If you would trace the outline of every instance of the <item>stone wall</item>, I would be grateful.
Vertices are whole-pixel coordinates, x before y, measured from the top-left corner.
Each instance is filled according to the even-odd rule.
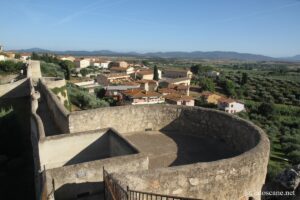
[[[44,128],[43,123],[40,117],[36,114],[36,110],[38,103],[38,99],[36,95],[36,90],[35,92],[34,87],[31,79],[29,79],[29,88],[31,96],[31,114],[30,121],[31,139],[32,151],[33,155],[34,175],[34,181],[35,187],[36,199],[40,199],[40,197],[43,192],[45,181],[41,173],[41,169],[39,151],[39,142],[40,138],[44,138],[45,136]]]
[[[61,87],[66,86],[66,80],[61,78],[53,77],[43,77],[44,82],[50,90],[51,89],[52,89],[56,87],[60,88]]]
[[[131,154],[140,152],[134,147],[134,145],[130,143],[129,142],[129,141],[125,139],[119,134],[115,131],[111,130],[108,130],[112,133],[111,134],[109,134],[109,138],[108,139],[110,157],[126,155],[130,153]]]
[[[41,139],[39,143],[39,151],[41,166],[45,167],[46,169],[50,169],[59,167],[81,163],[90,161],[103,159],[111,157],[138,153],[138,150],[130,144],[121,136],[116,133],[112,130],[108,129],[100,129],[102,130],[97,130],[79,133],[58,135],[56,136],[51,136]],[[55,150],[52,148],[55,147]]]
[[[240,153],[238,156],[211,162],[206,162],[174,167],[165,168],[154,170],[143,171],[127,174],[116,173],[114,176],[124,188],[127,186],[134,190],[186,197],[205,199],[227,200],[238,199],[253,197],[257,200],[261,196],[251,196],[251,194],[259,194],[265,181],[267,170],[267,166],[269,158],[269,142],[262,130],[257,127],[235,117],[220,113],[223,117],[214,123],[208,121],[204,127],[212,126],[202,132],[209,134],[213,137],[217,136],[225,140],[232,141],[233,145]],[[191,127],[184,131],[196,134],[197,131],[193,131]],[[213,114],[206,113],[211,120],[215,113]],[[199,130],[199,126],[194,127],[194,130]],[[193,115],[196,121],[198,115]],[[214,132],[218,129],[218,133]]]
[[[55,193],[54,192],[55,199],[63,200],[72,199],[77,199],[77,195],[85,193],[89,193],[91,195],[98,194],[103,192],[103,167],[109,172],[130,172],[140,170],[148,170],[148,158],[142,154],[136,154],[134,155],[117,157],[88,162],[51,169],[46,171],[47,177],[47,186],[49,193],[54,189]],[[53,189],[53,182],[55,187]]]
[[[187,197],[206,199],[239,199],[244,196],[248,198],[250,193],[259,193],[265,181],[269,156],[269,141],[263,131],[251,123],[229,114],[219,111],[208,109],[192,107],[165,105],[149,105],[145,106],[128,106],[108,108],[102,108],[93,110],[74,112],[69,116],[70,132],[83,131],[98,128],[103,128],[112,127],[122,134],[139,131],[152,130],[159,130],[162,132],[175,133],[212,137],[228,144],[236,153],[236,157],[233,157],[212,162],[206,162],[189,165],[139,172],[128,174],[116,174],[116,179],[118,179],[124,187],[128,185],[131,189],[164,194],[177,195]],[[255,199],[260,199],[260,197],[255,197]]]
[[[83,111],[72,112],[69,117],[70,131],[71,133],[96,129],[113,127],[117,131],[121,133],[140,131],[144,131],[147,129],[157,130],[161,129],[174,121],[178,116],[180,109],[175,106],[157,105],[152,106],[150,105],[146,105],[144,106],[131,106],[109,107],[89,110]]]
[[[60,101],[57,97],[46,85],[44,81],[40,79],[39,84],[40,91],[44,97],[44,100],[46,100],[47,104],[48,107],[51,112],[51,115],[57,126],[63,134],[64,133],[69,133],[69,120],[68,118],[70,113],[69,112]]]
[[[107,129],[101,129],[103,130],[92,131],[83,133],[71,134],[61,134],[63,135],[50,136],[40,140],[39,146],[41,165],[48,169],[59,167],[70,164],[79,162],[86,161],[96,160],[109,155],[108,136],[106,135]]]
[[[238,157],[211,162],[194,164],[176,167],[164,168],[155,170],[143,171],[127,174],[122,174],[118,173],[113,175],[125,189],[127,185],[131,189],[139,191],[151,192],[159,194],[171,195],[194,198],[204,199],[227,200],[239,200],[243,197],[249,198],[260,199],[260,196],[253,196],[250,194],[259,194],[265,181],[265,176],[267,171],[268,153],[266,152],[262,154],[258,152],[250,152]],[[260,148],[265,148],[266,142],[262,143]]]
[[[32,79],[35,83],[36,82],[42,77],[42,75],[40,67],[40,61],[29,60],[28,62],[27,73],[27,77]]]
[[[30,92],[29,79],[25,78],[15,82],[6,84],[0,85],[0,97],[3,98],[14,98],[28,96],[30,95]]]

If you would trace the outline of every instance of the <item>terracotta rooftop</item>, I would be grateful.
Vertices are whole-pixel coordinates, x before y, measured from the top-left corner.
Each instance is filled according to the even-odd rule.
[[[153,80],[149,80],[141,79],[143,80],[139,80],[135,82],[143,84],[146,83],[153,84],[157,84],[157,81]]]
[[[133,98],[151,97],[159,97],[163,95],[161,94],[156,92],[150,91],[140,90],[136,89],[134,90],[129,90],[122,92],[124,95],[129,96]]]
[[[176,93],[176,90],[169,88],[162,88],[157,90],[159,91],[157,92],[162,93]]]
[[[153,73],[153,71],[149,70],[140,70],[142,71],[138,71],[137,74],[146,75],[154,74]]]
[[[174,93],[168,95],[167,96],[166,94],[165,99],[167,99],[175,101],[187,101],[194,100],[194,98],[190,96],[182,95]]]
[[[137,85],[141,85],[139,83],[135,82],[128,81],[126,82],[120,83],[120,85],[132,86]]]
[[[229,103],[238,102],[236,100],[228,98],[221,98],[217,101],[220,103]]]
[[[217,95],[219,95],[214,93],[207,91],[203,92],[199,95],[207,97],[211,95],[215,95],[213,94]]]
[[[118,67],[111,67],[110,70],[115,71],[126,71],[127,69],[128,68]]]
[[[191,71],[189,69],[181,68],[168,68],[163,70],[166,72],[166,71],[177,72],[186,72]]]
[[[109,74],[102,74],[105,76],[109,78],[125,77],[123,76],[128,77],[130,76],[124,73],[111,73]]]

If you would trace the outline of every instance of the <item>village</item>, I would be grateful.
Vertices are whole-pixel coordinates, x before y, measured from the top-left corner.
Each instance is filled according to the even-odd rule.
[[[95,95],[95,89],[100,87],[105,90],[104,97],[113,99],[116,106],[125,105],[160,104],[162,103],[180,105],[195,106],[198,100],[207,104],[212,104],[219,109],[229,113],[237,113],[245,110],[244,104],[235,99],[229,98],[222,94],[203,90],[200,88],[194,88],[191,82],[193,75],[189,67],[183,68],[165,67],[159,70],[156,66],[150,67],[143,64],[130,63],[122,60],[109,61],[98,57],[91,57],[57,56],[59,60],[72,62],[76,68],[71,71],[71,82],[80,88],[87,90],[90,94]],[[16,58],[24,62],[30,59],[32,55],[31,53],[21,53]],[[7,57],[1,55],[0,60],[16,59],[14,53],[6,52]],[[208,71],[207,76],[216,78],[221,74],[215,71]]]

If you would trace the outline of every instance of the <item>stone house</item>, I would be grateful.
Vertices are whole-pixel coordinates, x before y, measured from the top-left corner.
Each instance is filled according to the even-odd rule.
[[[192,72],[189,70],[183,69],[179,69],[174,68],[170,69],[165,69],[164,72],[164,77],[171,78],[187,78],[191,79],[192,77]]]
[[[140,84],[140,88],[143,90],[148,91],[156,91],[158,87],[158,82],[153,80],[145,80],[144,79],[136,81],[136,83]]]
[[[154,75],[154,71],[151,69],[147,69],[145,70],[138,70],[136,73],[136,78],[138,79],[153,80]],[[161,79],[162,78],[162,74],[161,70],[158,70],[158,79]]]
[[[125,67],[111,67],[110,70],[112,73],[119,73],[134,74],[135,72],[135,71],[133,67],[123,68]]]
[[[97,75],[97,81],[100,85],[105,86],[115,84],[121,84],[122,82],[126,82],[130,81],[130,76],[128,74],[112,73],[110,74],[101,74]]]
[[[213,104],[217,105],[218,104],[218,100],[222,98],[222,96],[218,94],[206,91],[206,92],[201,93],[201,97],[206,103]]]
[[[166,103],[172,104],[179,105],[194,106],[195,105],[195,101],[194,98],[186,95],[182,95],[177,93],[172,93],[167,95],[166,94],[165,99]]]
[[[76,68],[80,69],[85,68],[91,65],[90,60],[88,59],[75,59],[74,64],[75,62]]]

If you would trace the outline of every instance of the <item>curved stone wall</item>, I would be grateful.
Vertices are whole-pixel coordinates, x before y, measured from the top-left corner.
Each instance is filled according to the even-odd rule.
[[[167,105],[149,105],[145,106],[129,106],[99,109],[75,112],[69,115],[70,132],[84,131],[102,128],[107,128],[111,127],[123,134],[130,132],[143,131],[151,129],[171,132],[174,131],[184,134],[188,134],[211,137],[224,141],[235,150],[235,155],[228,158],[211,162],[203,162],[187,165],[143,171],[127,174],[114,174],[115,178],[125,187],[129,185],[130,189],[157,193],[204,199],[242,199],[252,197],[255,199],[260,199],[259,194],[265,181],[269,156],[269,140],[263,131],[251,123],[229,114],[214,110],[195,107],[191,107]]]

